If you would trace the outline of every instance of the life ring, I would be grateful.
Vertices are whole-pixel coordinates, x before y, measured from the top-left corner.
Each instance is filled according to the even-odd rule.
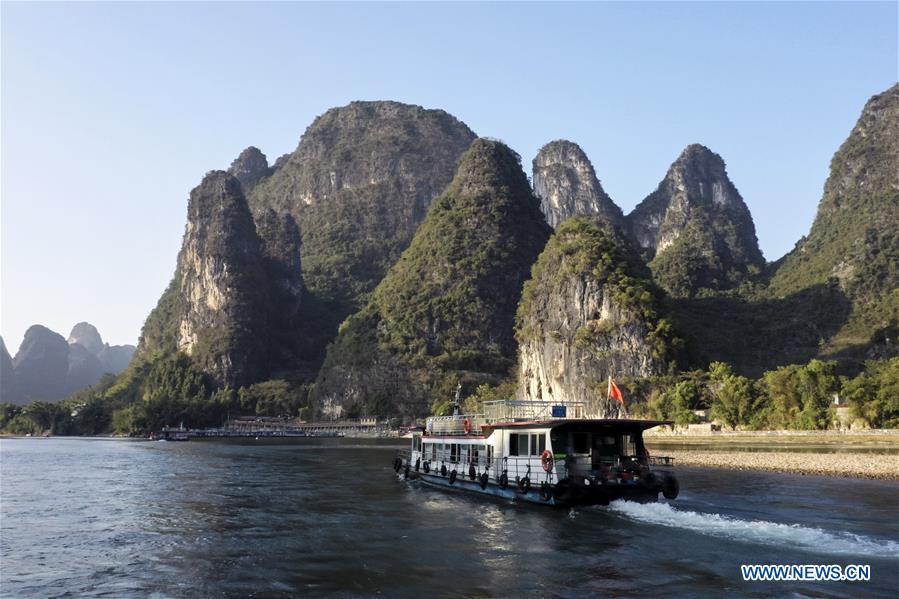
[[[429,473],[430,471],[430,463],[429,461],[425,461],[423,465],[423,469],[425,473]]]
[[[506,471],[503,471],[499,479],[499,485],[502,489],[506,489],[508,485],[508,477]]]
[[[554,467],[554,458],[552,453],[546,448],[541,454],[540,458],[542,467],[545,472],[548,473],[552,472]]]
[[[452,485],[455,483],[457,476],[457,470],[452,470],[454,471],[450,472],[449,479],[449,484]]]
[[[466,435],[470,433],[471,431],[471,421],[467,418],[466,417],[463,421],[463,430]]]

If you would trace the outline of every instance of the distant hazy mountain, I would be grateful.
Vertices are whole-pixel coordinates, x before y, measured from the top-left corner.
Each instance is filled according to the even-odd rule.
[[[32,325],[27,332],[13,360],[0,338],[0,401],[22,404],[37,400],[48,401],[60,400],[77,390],[95,384],[104,373],[118,374],[127,367],[135,348],[129,345],[113,346],[105,344],[94,326],[83,322],[74,326],[68,341],[61,335],[41,325]]]

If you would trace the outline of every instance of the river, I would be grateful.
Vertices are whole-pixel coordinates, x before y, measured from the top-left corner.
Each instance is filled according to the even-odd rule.
[[[525,506],[435,489],[399,480],[391,468],[394,447],[374,441],[325,439],[290,445],[250,445],[52,438],[0,440],[0,597],[152,597],[429,596],[506,597],[516,595],[559,596],[680,597],[765,596],[895,597],[899,584],[899,482],[680,468],[681,495],[675,502],[644,505],[628,503],[570,510]],[[740,564],[870,564],[870,582],[743,582]]]

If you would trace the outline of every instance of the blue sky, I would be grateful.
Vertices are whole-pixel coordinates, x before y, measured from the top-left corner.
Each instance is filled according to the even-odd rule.
[[[501,138],[520,153],[527,168],[540,145],[566,137],[583,146],[609,195],[627,212],[652,190],[684,146],[698,141],[724,156],[731,177],[752,211],[765,258],[776,260],[809,230],[834,151],[848,134],[866,100],[897,80],[897,3],[854,3],[374,4],[149,3],[53,4],[1,3],[2,63],[0,94],[0,331],[14,354],[28,325],[41,322],[66,336],[74,323],[88,319],[112,343],[136,343],[142,323],[171,277],[184,226],[188,193],[209,169],[224,168],[247,145],[258,145],[271,160],[294,149],[308,124],[327,109],[357,99],[392,99],[448,110],[481,135]]]

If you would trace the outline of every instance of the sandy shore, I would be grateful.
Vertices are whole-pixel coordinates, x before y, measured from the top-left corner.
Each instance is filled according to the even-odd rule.
[[[715,467],[743,470],[756,470],[818,475],[881,479],[899,479],[899,454],[849,453],[795,453],[780,451],[751,452],[743,451],[687,450],[659,449],[653,455],[668,455],[675,458],[675,465]]]

